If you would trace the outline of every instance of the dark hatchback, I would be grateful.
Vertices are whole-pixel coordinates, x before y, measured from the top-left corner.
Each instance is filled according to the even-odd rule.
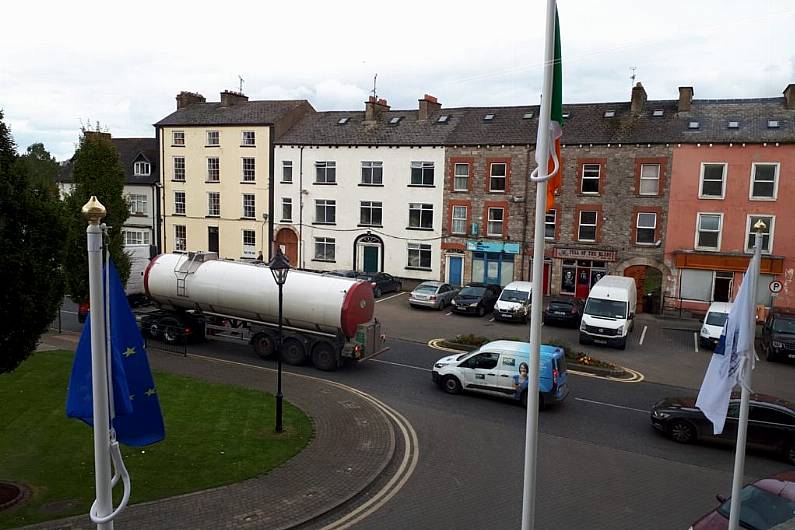
[[[762,335],[761,340],[762,348],[768,361],[775,361],[788,360],[795,361],[795,314],[788,314],[771,311],[762,328]]]
[[[373,288],[374,297],[379,298],[383,293],[392,292],[400,292],[402,285],[401,281],[387,273],[380,272],[378,273],[358,273],[356,277],[361,280],[370,282]]]
[[[584,304],[580,299],[569,297],[557,297],[551,299],[544,309],[543,314],[543,323],[546,325],[560,325],[578,327],[582,316]]]
[[[452,300],[451,305],[453,311],[459,313],[475,314],[482,316],[493,311],[494,306],[500,294],[501,290],[499,286],[479,283],[470,283],[461,290],[456,297]]]
[[[676,441],[682,443],[691,443],[697,441],[711,441],[732,445],[736,443],[740,401],[739,394],[733,394],[730,400],[725,424],[722,434],[713,435],[713,425],[695,405],[695,398],[666,398],[656,403],[649,414],[653,426]],[[784,457],[791,465],[795,465],[795,404],[774,397],[757,394],[751,394],[747,435],[747,444],[749,448],[755,448],[774,452]]]

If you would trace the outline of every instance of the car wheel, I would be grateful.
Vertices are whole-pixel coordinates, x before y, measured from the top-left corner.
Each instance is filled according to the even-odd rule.
[[[679,420],[672,423],[669,430],[671,436],[674,441],[685,444],[693,442],[696,437],[696,431],[692,424],[681,420]]]
[[[304,344],[296,338],[289,337],[283,340],[281,351],[282,360],[287,364],[295,366],[303,364],[306,359],[306,354]]]
[[[478,306],[477,310],[477,314],[479,317],[483,317],[485,315],[486,311],[484,306]]]
[[[460,393],[462,388],[459,380],[455,376],[449,375],[445,375],[441,381],[443,390],[449,394],[456,394]]]
[[[338,365],[336,351],[332,344],[326,341],[321,341],[314,346],[312,352],[312,361],[315,367],[323,371],[335,371]]]
[[[257,333],[252,340],[252,344],[256,354],[261,358],[266,359],[270,357],[273,353],[275,348],[275,342],[272,336],[267,333]]]
[[[373,290],[373,293],[375,298],[379,298],[382,294],[381,288],[377,287]]]
[[[589,339],[582,333],[580,333],[579,336],[579,344],[585,345],[590,344],[590,339]]]
[[[699,340],[699,346],[704,349],[707,349],[708,347],[708,343],[704,339],[700,337]]]
[[[617,344],[617,348],[621,350],[625,350],[626,348],[627,341],[627,337],[622,337]]]
[[[786,446],[784,455],[789,464],[795,466],[795,442],[791,442]]]
[[[777,360],[776,355],[773,353],[772,348],[769,344],[765,349],[765,357],[768,362],[776,362]]]

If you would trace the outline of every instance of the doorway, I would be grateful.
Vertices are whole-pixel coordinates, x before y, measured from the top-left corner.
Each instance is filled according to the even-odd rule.
[[[298,241],[297,236],[293,230],[289,228],[282,228],[277,232],[276,239],[276,247],[282,250],[283,253],[292,266],[298,266]]]
[[[369,245],[364,245],[363,248],[363,271],[370,273],[379,272],[378,261],[379,253],[379,249],[377,246]]]
[[[371,233],[367,233],[359,236],[354,240],[353,251],[353,269],[360,271],[371,273],[384,272],[384,241],[378,236]]]
[[[662,276],[662,272],[656,268],[644,265],[635,265],[626,268],[624,271],[624,276],[631,277],[635,280],[637,296],[637,313],[645,312],[654,313],[659,311],[661,298]]]
[[[211,252],[219,253],[219,227],[208,227],[208,251]]]
[[[716,271],[713,284],[713,301],[722,302],[729,302],[731,298],[732,284],[734,276],[734,272],[728,272]]]
[[[450,285],[458,287],[462,285],[463,256],[448,256],[447,281]]]

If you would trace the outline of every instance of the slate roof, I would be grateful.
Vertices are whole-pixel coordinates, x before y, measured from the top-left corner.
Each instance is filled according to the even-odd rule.
[[[158,155],[157,142],[156,138],[110,138],[116,148],[125,173],[125,184],[153,184],[159,181]],[[61,171],[56,180],[63,183],[73,183],[73,160],[71,159],[64,163]],[[134,176],[134,162],[140,159],[148,161],[150,165],[150,176]]]
[[[214,102],[194,103],[177,110],[154,124],[157,127],[161,126],[226,125],[274,125],[283,117],[292,110],[303,104],[308,104],[307,100],[261,100],[240,102],[230,106],[222,106],[220,102]]]

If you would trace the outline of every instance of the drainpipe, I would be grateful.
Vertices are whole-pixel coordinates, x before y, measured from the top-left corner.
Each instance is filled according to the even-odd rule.
[[[159,249],[161,253],[166,253],[167,237],[166,217],[165,176],[164,147],[164,140],[161,127],[157,129],[157,134],[160,152],[159,163],[160,185],[162,196],[161,208],[162,218],[162,223],[160,233],[162,241],[162,247]],[[160,216],[158,216],[158,222],[160,222]]]
[[[303,151],[304,147],[303,145],[299,147],[299,235],[298,248],[299,258],[298,260],[301,265],[301,268],[305,268],[304,247],[304,243],[302,234],[303,224],[303,198],[304,194],[303,185]]]
[[[268,213],[268,262],[273,258],[274,236],[274,193],[275,195],[274,162],[275,151],[274,144],[274,138],[276,131],[274,126],[268,127],[269,145],[269,174],[268,178],[269,182]]]
[[[528,200],[529,192],[528,179],[524,178],[524,206],[523,219],[522,242],[522,248],[520,256],[525,253],[527,245],[527,235],[528,213]],[[521,268],[521,277],[522,281],[526,281],[526,272],[524,260],[526,258],[521,258],[520,266]],[[530,167],[530,151],[528,148],[526,163],[526,167]]]

